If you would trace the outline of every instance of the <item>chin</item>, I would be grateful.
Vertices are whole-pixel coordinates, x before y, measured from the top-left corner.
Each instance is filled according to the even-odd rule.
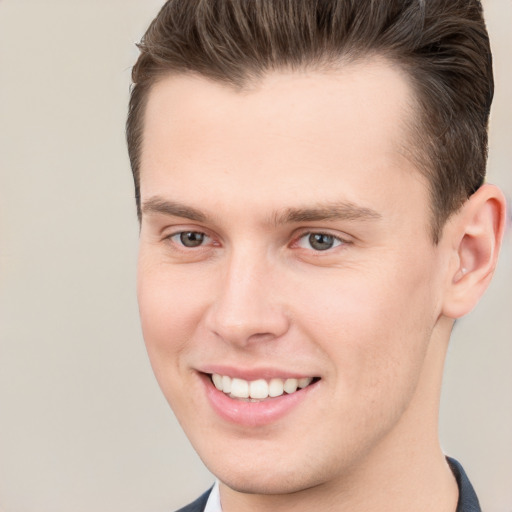
[[[322,485],[328,477],[322,471],[318,471],[303,464],[293,470],[282,467],[275,460],[272,464],[256,465],[255,465],[249,456],[245,465],[237,464],[235,468],[230,464],[221,464],[215,463],[210,465],[206,464],[209,470],[224,484],[235,491],[247,494],[270,495],[286,495],[291,494]]]
[[[288,475],[274,475],[263,478],[259,478],[252,475],[237,475],[227,474],[225,479],[219,476],[219,480],[236,492],[248,494],[267,495],[287,495],[299,492],[317,486],[314,484],[308,484],[304,481],[304,477]]]

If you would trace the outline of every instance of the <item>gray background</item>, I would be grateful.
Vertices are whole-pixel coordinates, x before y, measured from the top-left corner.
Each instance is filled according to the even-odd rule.
[[[137,230],[131,178],[123,139],[130,67],[137,56],[134,45],[163,1],[151,0],[0,0],[0,511],[7,512],[101,512],[170,511],[194,497],[213,482],[178,427],[153,378],[142,341],[135,297],[135,273]],[[448,359],[441,415],[441,436],[444,449],[463,462],[479,493],[486,512],[512,512],[512,238],[509,230],[500,265],[490,290],[475,312],[457,324]],[[512,0],[486,0],[487,17],[493,43],[498,87],[492,122],[489,178],[512,196],[512,65]]]

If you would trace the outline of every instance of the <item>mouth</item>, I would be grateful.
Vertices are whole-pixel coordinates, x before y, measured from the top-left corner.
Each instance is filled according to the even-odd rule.
[[[214,373],[208,375],[215,388],[223,393],[232,399],[249,402],[259,402],[277,398],[286,395],[292,395],[314,384],[321,379],[317,377],[285,378],[275,378],[267,379],[261,378],[250,381]]]
[[[199,370],[198,375],[203,384],[206,398],[211,408],[218,418],[229,424],[244,428],[265,427],[290,418],[294,421],[302,417],[301,414],[308,414],[310,409],[318,401],[313,397],[318,395],[322,388],[321,384],[322,378],[312,375],[293,373],[287,371],[279,372],[274,369],[262,368],[242,369],[234,367],[218,367]]]

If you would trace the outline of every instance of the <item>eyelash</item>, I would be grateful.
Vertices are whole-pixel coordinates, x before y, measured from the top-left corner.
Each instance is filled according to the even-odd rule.
[[[350,242],[330,233],[321,231],[309,231],[304,233],[303,233],[292,242],[291,247],[297,247],[305,249],[311,249],[313,252],[318,253],[328,252]],[[181,248],[181,250],[200,249],[204,247],[206,242],[213,239],[202,231],[190,230],[184,230],[173,233],[165,238]],[[312,241],[311,237],[325,237],[334,245],[322,249],[313,247],[314,239]],[[195,236],[199,235],[201,238],[200,243],[197,245],[186,246],[183,239],[184,235],[191,235]],[[301,245],[301,241],[308,239],[309,248]],[[317,243],[322,243],[319,239]],[[195,242],[192,239],[192,244]]]
[[[200,248],[204,247],[204,242],[196,246],[186,246],[184,242],[182,237],[185,235],[200,235],[202,238],[202,242],[209,240],[212,238],[205,233],[201,231],[191,230],[183,230],[185,231],[180,231],[172,234],[166,237],[166,239],[183,248],[188,249]]]
[[[348,244],[348,242],[340,237],[327,232],[319,231],[310,231],[300,235],[295,241],[293,245],[303,248],[306,248],[302,246],[301,247],[300,242],[307,239],[310,247],[315,253],[327,252],[340,246]],[[333,246],[322,249],[316,249],[312,246],[312,242],[311,237],[316,237],[325,237],[329,239],[333,242]]]

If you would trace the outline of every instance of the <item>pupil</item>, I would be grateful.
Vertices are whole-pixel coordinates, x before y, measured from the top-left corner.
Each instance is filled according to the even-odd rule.
[[[334,237],[330,235],[318,233],[310,234],[309,238],[309,242],[311,246],[316,250],[323,251],[332,248],[334,241]]]
[[[183,245],[187,247],[196,247],[201,245],[204,239],[204,234],[199,232],[184,232],[180,234],[180,240]]]

